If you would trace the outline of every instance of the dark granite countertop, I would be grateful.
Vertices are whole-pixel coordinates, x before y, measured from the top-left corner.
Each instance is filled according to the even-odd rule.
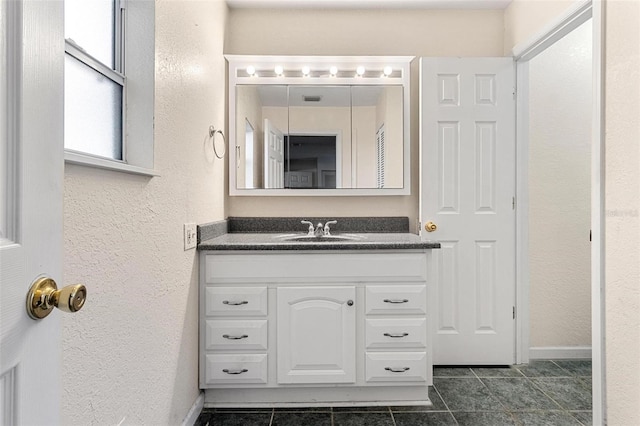
[[[422,241],[418,235],[407,233],[375,233],[347,234],[350,238],[352,235],[355,240],[325,241],[288,241],[283,239],[283,234],[273,233],[232,233],[202,241],[198,246],[199,250],[311,250],[395,250],[399,249],[412,250],[440,248],[440,243],[433,241]],[[305,236],[304,232],[296,235]],[[291,237],[294,234],[284,234]],[[338,238],[341,234],[335,234]]]
[[[295,237],[304,237],[306,233],[298,218],[230,218],[227,220],[198,226],[198,250],[216,250],[249,251],[266,250],[270,251],[291,250],[419,250],[440,248],[440,243],[433,241],[422,241],[418,235],[409,233],[408,217],[378,217],[374,218],[336,218],[339,222],[331,227],[333,237],[344,236],[346,240],[295,241]],[[308,218],[314,223],[321,222],[325,223],[330,218]]]

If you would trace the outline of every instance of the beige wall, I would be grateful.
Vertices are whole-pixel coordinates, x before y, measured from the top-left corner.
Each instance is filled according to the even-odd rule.
[[[525,42],[543,30],[546,25],[569,8],[574,3],[579,0],[514,0],[504,12],[504,54],[509,56],[513,47]]]
[[[640,3],[636,0],[630,1],[605,1],[606,12],[605,57],[606,68],[605,85],[605,190],[606,228],[605,284],[606,316],[605,320],[607,404],[609,425],[640,425],[640,176],[640,28]]]
[[[592,99],[592,26],[590,20],[572,32],[529,62],[529,242],[531,347],[591,346],[591,289],[589,232],[590,228]]]
[[[503,56],[503,11],[386,10],[267,10],[235,9],[230,11],[228,37],[225,43],[225,53],[232,54],[348,55],[477,56]],[[228,216],[302,216],[307,215],[324,216],[391,215],[410,216],[412,226],[418,216],[418,66],[416,60],[412,66],[411,131],[411,196],[376,197],[230,197],[228,203]]]
[[[220,1],[172,1],[157,0],[156,12],[155,167],[162,176],[151,178],[72,165],[65,166],[64,211],[64,283],[86,283],[88,290],[88,302],[80,313],[63,316],[63,401],[61,422],[66,425],[109,424],[141,424],[158,425],[181,424],[198,395],[198,264],[196,250],[183,251],[183,222],[203,223],[224,218],[224,163],[214,157],[208,135],[209,124],[221,129],[225,122],[225,65],[222,49],[227,9]]]

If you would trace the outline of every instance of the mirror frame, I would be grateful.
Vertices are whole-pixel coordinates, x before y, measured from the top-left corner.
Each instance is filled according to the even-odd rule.
[[[233,150],[229,149],[229,196],[388,196],[411,195],[410,146],[410,66],[413,56],[275,56],[253,55],[225,55],[228,65],[228,124],[229,146],[233,145]],[[240,147],[236,140],[236,87],[243,85],[295,85],[365,86],[370,85],[403,86],[403,188],[348,188],[326,189],[292,189],[236,188],[238,151]],[[364,76],[356,76],[356,68],[363,65],[367,71]],[[392,66],[393,72],[390,76],[384,76],[382,70],[387,66]],[[340,70],[337,76],[329,76],[329,70],[333,65]],[[308,66],[311,70],[310,76],[302,76],[302,66]],[[285,70],[283,75],[276,75],[274,68],[281,65]],[[246,70],[250,65],[257,70],[257,75],[249,75]]]

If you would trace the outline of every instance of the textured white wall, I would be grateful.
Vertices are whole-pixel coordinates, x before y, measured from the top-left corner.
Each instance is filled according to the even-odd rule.
[[[230,11],[227,42],[224,53],[235,54],[345,55],[404,55],[427,56],[503,56],[503,11],[390,10],[266,10],[234,9]],[[413,225],[418,214],[418,66],[416,60],[412,66],[411,133],[411,196],[374,197],[230,197],[228,203],[229,216],[289,216],[293,215],[378,216],[392,215],[409,216]]]
[[[225,120],[225,65],[222,49],[228,8],[220,1],[172,1],[157,0],[156,12],[155,167],[162,176],[150,178],[71,165],[65,167],[64,216],[64,283],[84,282],[88,289],[88,302],[80,313],[63,316],[63,425],[117,424],[124,418],[124,424],[180,425],[198,395],[198,357],[197,300],[198,264],[195,250],[183,251],[182,225],[186,222],[203,223],[224,218],[225,165],[222,160],[214,159],[208,136],[208,126],[224,127]]]
[[[589,229],[590,231],[592,87],[592,26],[590,21],[578,28],[529,62],[529,127],[529,205],[530,301],[531,347],[568,346],[591,346],[591,321],[590,298],[591,290]]]
[[[605,329],[606,347],[606,372],[608,421],[610,425],[640,425],[640,203],[640,27],[640,2],[634,1],[606,1],[605,61],[606,65],[605,85],[606,89],[605,102],[605,171],[606,246],[605,265],[606,319]]]

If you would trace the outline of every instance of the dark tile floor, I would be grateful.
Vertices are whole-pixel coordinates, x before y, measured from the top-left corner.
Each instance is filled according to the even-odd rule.
[[[540,360],[524,365],[506,368],[448,367],[435,367],[434,372],[434,386],[428,391],[433,407],[362,407],[348,408],[340,407],[269,409],[204,409],[196,422],[196,426],[402,426],[445,425],[496,426],[506,425],[537,426],[592,425],[591,382],[591,360],[567,360],[545,361]]]

